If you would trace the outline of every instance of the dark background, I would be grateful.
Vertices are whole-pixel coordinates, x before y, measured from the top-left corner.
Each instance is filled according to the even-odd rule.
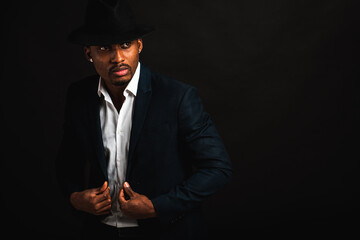
[[[359,39],[356,35],[359,28],[358,5],[355,1],[312,1],[222,0],[144,1],[137,0],[131,2],[139,20],[155,25],[157,30],[145,38],[141,61],[154,70],[196,86],[224,141],[233,163],[234,175],[231,184],[205,202],[204,207],[211,234],[216,239],[227,237],[248,239],[262,237],[284,237],[291,239],[299,237],[359,235],[357,229],[359,225],[359,99]],[[68,237],[78,233],[79,226],[63,203],[55,178],[54,162],[61,137],[65,96],[69,84],[95,72],[85,59],[81,47],[68,43],[66,39],[69,32],[82,24],[86,1],[58,1],[13,1],[2,7],[1,90],[2,153],[1,158],[3,213],[3,221],[16,228],[11,231],[15,236],[22,234],[52,239]]]

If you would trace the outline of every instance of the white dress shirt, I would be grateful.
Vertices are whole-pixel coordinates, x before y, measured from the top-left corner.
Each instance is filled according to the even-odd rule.
[[[112,100],[103,83],[101,77],[99,78],[98,93],[99,97],[102,97],[102,102],[100,106],[100,118],[105,155],[108,162],[107,170],[112,204],[111,213],[101,221],[105,224],[119,228],[126,227],[134,227],[138,226],[137,221],[126,217],[121,210],[118,201],[118,195],[124,183],[125,179],[128,160],[128,154],[134,104],[136,96],[140,74],[140,64],[139,62],[137,68],[131,80],[123,92],[125,99],[119,113],[113,104]]]

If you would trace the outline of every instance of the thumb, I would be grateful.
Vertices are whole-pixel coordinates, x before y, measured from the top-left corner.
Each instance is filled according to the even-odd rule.
[[[127,202],[127,200],[125,198],[124,189],[121,189],[118,197],[118,200],[120,204],[120,206],[121,208],[123,204]]]
[[[108,186],[108,182],[106,180],[103,185],[100,187],[98,189],[97,193],[101,193],[105,191],[106,190]]]
[[[132,190],[128,182],[125,182],[124,185],[125,192],[127,193],[130,198],[134,197],[136,193]]]

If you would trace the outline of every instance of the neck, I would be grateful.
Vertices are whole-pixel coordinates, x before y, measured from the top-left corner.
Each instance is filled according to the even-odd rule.
[[[123,93],[128,84],[126,84],[122,86],[117,86],[113,85],[107,86],[105,83],[105,85],[114,105],[118,112],[119,112],[121,108],[124,101],[125,101],[125,97]]]

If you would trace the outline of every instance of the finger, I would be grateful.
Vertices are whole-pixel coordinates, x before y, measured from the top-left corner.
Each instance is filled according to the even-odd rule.
[[[93,189],[93,193],[97,195],[97,194],[101,194],[103,192],[107,189],[108,185],[107,181],[105,181],[102,186]]]
[[[124,189],[121,189],[119,194],[118,198],[120,205],[120,206],[128,201],[125,199]]]
[[[111,200],[106,199],[106,200],[103,201],[96,204],[95,207],[95,211],[98,212],[103,211],[104,208],[109,209],[111,208]]]
[[[109,199],[110,201],[111,199],[110,190],[109,186],[104,192],[104,194],[103,194],[105,198]]]
[[[95,213],[96,216],[106,215],[110,214],[110,211],[103,211],[105,212]]]
[[[95,212],[95,215],[106,215],[110,213],[111,211],[111,205],[107,205],[109,206],[106,206],[102,208]]]
[[[110,189],[108,187],[104,192],[97,194],[96,193],[95,200],[97,202],[101,202],[106,200],[110,200],[111,201]]]
[[[108,187],[106,190],[99,194],[97,195],[103,198],[104,199],[111,199],[110,193],[110,189]]]
[[[98,189],[98,193],[101,193],[105,191],[108,187],[108,183],[106,180],[103,185]]]
[[[134,197],[135,193],[136,194],[131,188],[128,182],[125,182],[124,185],[125,192],[127,193],[130,198]]]

